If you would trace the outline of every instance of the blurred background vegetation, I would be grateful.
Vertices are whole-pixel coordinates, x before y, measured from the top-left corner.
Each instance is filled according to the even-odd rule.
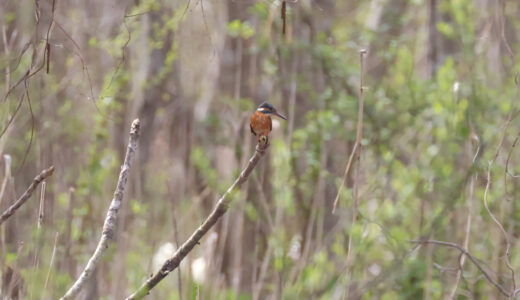
[[[18,197],[41,170],[53,164],[57,169],[46,185],[43,225],[37,227],[40,190],[1,227],[2,296],[6,299],[55,299],[61,297],[84,267],[98,240],[123,157],[131,121],[138,116],[142,124],[140,143],[120,213],[115,241],[79,299],[122,299],[133,291],[162,264],[204,219],[253,152],[256,141],[249,131],[249,117],[259,103],[268,100],[289,118],[288,122],[275,120],[269,152],[240,191],[233,194],[233,207],[180,266],[153,290],[149,299],[496,299],[505,298],[469,260],[458,273],[460,251],[436,245],[413,245],[411,239],[432,239],[453,242],[468,248],[492,278],[511,292],[518,287],[507,265],[520,271],[520,215],[518,182],[520,155],[514,149],[520,123],[516,52],[520,46],[520,2],[513,0],[307,0],[287,1],[286,35],[282,34],[281,1],[264,0],[192,1],[141,0],[101,1],[4,0],[0,3],[1,141],[2,211]],[[331,212],[356,135],[360,73],[359,49],[366,49],[365,105],[361,154],[346,179],[335,215]],[[488,171],[490,176],[487,211],[484,204]],[[504,226],[505,236],[489,212]],[[359,201],[357,218],[354,194],[355,190]]]

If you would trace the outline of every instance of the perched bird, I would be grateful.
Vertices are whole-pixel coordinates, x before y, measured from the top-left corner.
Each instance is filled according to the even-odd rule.
[[[250,128],[252,133],[256,136],[258,136],[258,141],[264,144],[268,143],[268,135],[272,129],[272,122],[271,115],[277,116],[287,121],[286,117],[279,113],[277,111],[270,103],[264,101],[257,109],[250,119]]]

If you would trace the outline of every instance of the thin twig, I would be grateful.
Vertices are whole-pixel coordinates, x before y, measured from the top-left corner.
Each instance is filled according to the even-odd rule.
[[[469,194],[467,200],[468,210],[467,215],[465,233],[464,241],[463,246],[466,251],[468,250],[469,242],[471,227],[472,216],[473,204],[473,199],[475,183],[477,179],[477,175],[473,175],[470,181]],[[455,299],[456,294],[460,280],[462,276],[462,272],[465,262],[465,256],[461,255],[459,258],[459,268],[457,269],[456,278],[455,282],[450,293],[449,299]],[[479,139],[475,135],[477,143],[477,149],[473,157],[473,164],[475,161],[477,156],[480,149],[480,144],[478,143]]]
[[[334,201],[332,212],[334,214],[336,210],[340,195],[344,185],[352,163],[355,154],[360,154],[360,150],[357,149],[361,147],[362,131],[364,102],[363,98],[364,94],[364,74],[363,70],[364,66],[364,57],[367,51],[363,49],[359,51],[360,55],[360,78],[359,97],[358,120],[356,138],[356,140],[347,164],[342,181],[342,183],[338,189],[337,195]]]
[[[474,187],[474,183],[477,179],[477,174],[471,178],[470,185],[470,194],[467,201],[468,203],[468,213],[466,222],[465,235],[463,245],[464,249],[468,250],[470,234],[471,228],[472,214]],[[449,299],[455,299],[456,294],[460,280],[462,276],[462,272],[465,262],[465,257],[463,254],[459,259],[459,267],[457,271],[456,278],[455,282],[450,293]]]
[[[485,208],[488,213],[494,222],[496,223],[504,237],[506,242],[505,257],[505,263],[508,269],[510,270],[512,278],[513,290],[516,290],[516,286],[515,273],[510,262],[510,251],[511,243],[508,235],[502,224],[501,224],[488,207],[487,198],[489,190],[491,178],[491,168],[498,158],[500,151],[505,139],[509,127],[513,118],[514,113],[510,112],[506,121],[497,149],[493,158],[488,164],[487,181],[486,187],[484,195],[484,202]]]
[[[89,69],[81,52],[81,49],[78,44],[67,31],[58,21],[54,20],[54,24],[63,32],[72,43],[76,49],[77,50],[76,54],[80,60],[81,61],[82,67],[86,74],[89,86],[90,97],[98,113],[102,114],[96,102],[96,98],[94,97],[92,81],[90,74]]]
[[[125,52],[126,49],[130,42],[132,38],[131,32],[126,21],[128,21],[125,19],[129,18],[143,15],[149,13],[149,11],[146,11],[146,12],[130,15],[125,14],[123,18],[123,25],[125,28],[127,32],[127,39],[121,49],[121,58],[118,63],[115,70],[112,75],[107,88],[108,89],[110,88],[116,76],[119,72],[123,63],[126,61]]]
[[[22,206],[30,197],[38,185],[44,180],[48,177],[53,174],[54,170],[54,166],[52,166],[47,169],[43,170],[39,175],[34,178],[31,184],[20,198],[12,205],[5,211],[0,216],[0,225],[6,221],[10,217],[14,214],[16,210]]]
[[[357,161],[355,173],[354,190],[354,203],[351,226],[352,229],[358,217],[359,205],[359,177],[360,163],[361,145],[362,135],[363,117],[364,101],[363,97],[364,85],[363,87],[364,79],[364,57],[367,51],[363,49],[359,51],[360,57],[360,70],[359,101],[358,119],[356,139],[355,145],[348,163],[345,175],[348,174],[348,170],[352,161],[352,157],[355,157]],[[346,269],[345,273],[347,277],[352,273],[351,267],[353,243],[352,233],[351,235],[350,233],[348,242],[346,258]],[[340,193],[342,186],[343,188],[344,180],[338,192],[333,208],[332,213],[334,213]],[[348,294],[350,285],[346,289],[346,293],[343,295]]]
[[[31,117],[31,133],[28,145],[26,147],[25,153],[21,163],[16,172],[17,175],[22,169],[29,154],[30,150],[31,149],[34,136],[35,126],[35,122],[36,122],[33,111],[30,98],[29,89],[29,84],[28,80],[25,80],[24,83],[25,92],[27,99],[28,106]]]
[[[229,206],[231,200],[228,196],[235,188],[239,188],[247,179],[260,160],[265,154],[269,144],[258,144],[255,153],[237,179],[222,196],[218,201],[214,209],[204,222],[200,226],[180,248],[176,252],[173,256],[165,262],[159,271],[150,278],[134,293],[125,299],[129,300],[142,299],[163,279],[171,272],[177,268],[180,263],[200,240],[216,223],[226,212]]]
[[[507,196],[507,175],[509,175],[514,178],[516,178],[520,177],[520,175],[515,174],[511,174],[508,169],[509,164],[512,154],[513,151],[519,140],[520,136],[520,132],[519,132],[516,137],[511,147],[510,148],[506,162],[505,167],[504,183],[505,193]],[[520,83],[518,80],[518,76],[519,76],[518,72],[517,72],[514,79],[516,87],[516,98],[519,98],[520,94]]]
[[[480,272],[482,272],[485,278],[492,284],[503,294],[508,297],[512,295],[501,285],[499,283],[492,279],[491,275],[483,268],[474,256],[469,253],[466,249],[459,245],[454,243],[434,240],[413,240],[410,242],[417,244],[434,244],[438,245],[445,246],[457,249],[462,253],[469,258],[472,263],[478,268]]]
[[[55,1],[57,0],[53,0],[52,9],[52,15],[51,22],[48,28],[46,38],[46,45],[43,56],[42,64],[32,74],[31,71],[33,68],[33,64],[36,64],[37,54],[37,46],[34,47],[33,57],[30,66],[22,78],[12,87],[9,86],[10,78],[10,74],[6,73],[6,88],[7,90],[4,99],[6,101],[9,95],[19,84],[24,83],[24,92],[16,109],[4,128],[0,134],[0,139],[6,133],[17,114],[23,102],[25,95],[27,96],[27,99],[32,122],[30,140],[27,146],[22,162],[18,168],[17,174],[21,170],[25,163],[27,157],[31,148],[34,134],[35,124],[35,120],[30,100],[28,80],[42,69],[45,64],[45,59],[50,59],[50,48],[49,39],[52,31],[54,19]],[[39,17],[37,19],[36,28],[38,27]],[[25,49],[24,49],[20,55],[24,55]],[[47,63],[47,74],[49,70],[49,66]],[[10,72],[9,67],[7,67],[6,72]],[[6,47],[6,52],[8,55],[7,45]],[[36,31],[35,29],[34,34],[36,38]]]
[[[491,179],[491,167],[492,163],[490,161],[487,174],[487,182],[484,195],[484,204],[485,208],[492,220],[496,223],[504,237],[506,241],[505,262],[507,267],[510,271],[512,275],[513,286],[513,290],[516,290],[515,274],[514,270],[511,265],[509,260],[510,254],[510,249],[511,243],[508,235],[502,224],[498,220],[491,211],[488,206],[488,201],[487,201],[489,190]]]
[[[117,220],[117,213],[123,200],[124,192],[131,165],[131,161],[137,148],[137,143],[139,136],[140,123],[139,118],[133,121],[131,128],[129,142],[124,161],[119,177],[112,201],[108,210],[106,218],[104,222],[102,234],[99,242],[94,253],[88,262],[83,272],[67,292],[61,299],[62,300],[72,299],[78,294],[80,290],[86,283],[94,271],[101,258],[108,248],[109,246],[109,242],[114,239],[115,231],[115,227]]]
[[[516,178],[520,177],[520,175],[516,174],[511,174],[513,173],[509,172],[509,165],[513,150],[514,150],[519,140],[520,136],[520,132],[519,132],[516,137],[511,147],[506,161],[505,170],[506,175],[510,175],[511,177]],[[507,193],[507,190],[506,191]]]
[[[49,269],[47,274],[44,287],[44,291],[46,290],[48,285],[51,274],[51,272],[53,268],[55,257],[57,249],[57,245],[59,236],[59,234],[60,233],[56,232],[53,250],[50,261],[49,265]]]
[[[40,198],[40,202],[38,218],[38,224],[37,222],[38,228],[40,228],[43,222],[44,214],[44,207],[45,197],[46,183],[44,180],[42,183]]]
[[[14,111],[11,115],[5,126],[0,133],[0,139],[6,133],[21,107],[25,97],[25,93],[23,93]]]
[[[352,160],[353,162],[354,155],[356,152],[358,145],[357,140],[356,140],[350,156],[349,157],[347,164],[342,181],[342,183],[339,188],[338,191],[336,198],[335,197],[332,213],[335,214],[336,208],[339,200],[340,194],[342,190],[344,185],[351,166]]]

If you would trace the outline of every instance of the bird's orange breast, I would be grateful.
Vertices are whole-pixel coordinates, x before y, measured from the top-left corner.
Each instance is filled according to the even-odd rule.
[[[256,111],[251,117],[250,121],[251,127],[256,134],[256,135],[260,136],[261,135],[268,135],[272,128],[272,122],[271,117],[267,114],[261,113],[263,112]]]

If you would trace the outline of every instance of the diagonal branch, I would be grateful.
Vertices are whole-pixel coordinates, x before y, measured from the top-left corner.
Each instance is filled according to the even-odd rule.
[[[112,201],[107,213],[103,228],[102,235],[94,253],[88,262],[83,272],[72,286],[60,300],[73,299],[88,280],[92,274],[101,258],[109,246],[109,242],[113,239],[115,226],[117,219],[117,213],[123,200],[124,191],[130,170],[132,157],[134,156],[137,146],[137,142],[139,135],[140,123],[139,118],[133,121],[131,128],[129,142],[124,161],[119,177]]]
[[[12,205],[5,211],[0,216],[0,225],[13,215],[17,209],[21,207],[31,196],[34,191],[38,185],[48,177],[52,175],[54,171],[54,166],[52,166],[47,169],[43,170],[39,175],[34,178],[31,184],[20,198]]]
[[[413,240],[410,242],[417,244],[432,244],[454,248],[458,250],[463,254],[468,257],[471,262],[476,266],[479,271],[483,273],[484,277],[492,284],[503,294],[508,297],[510,297],[517,292],[515,291],[511,294],[501,285],[491,277],[491,276],[481,265],[474,256],[469,253],[465,248],[455,243],[433,240]]]
[[[159,271],[145,282],[136,292],[129,296],[126,300],[134,300],[143,298],[163,279],[171,272],[177,268],[181,262],[208,231],[214,226],[221,216],[225,214],[229,206],[231,199],[227,197],[235,188],[239,188],[247,179],[260,160],[265,154],[269,144],[257,144],[255,153],[237,179],[222,196],[218,201],[214,209],[203,223],[177,251],[173,256],[165,262]]]
[[[360,77],[359,94],[358,117],[356,137],[355,143],[349,158],[347,164],[342,181],[342,184],[339,186],[337,194],[333,204],[332,214],[334,214],[336,210],[339,200],[340,195],[347,178],[353,159],[356,155],[358,161],[361,154],[361,148],[363,121],[364,99],[364,90],[366,89],[364,86],[364,57],[367,52],[364,48],[359,51],[360,57]],[[357,186],[356,184],[355,199],[355,204],[357,205],[359,201],[357,190]],[[354,214],[357,215],[357,210]]]

